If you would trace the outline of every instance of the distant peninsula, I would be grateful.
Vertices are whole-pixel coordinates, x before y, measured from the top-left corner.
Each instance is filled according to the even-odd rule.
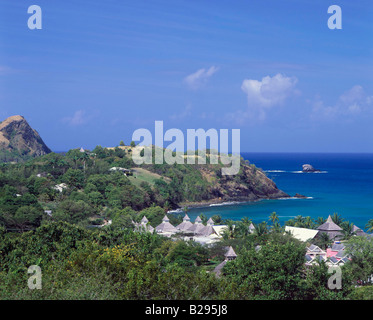
[[[153,193],[148,188],[159,191],[158,202],[155,198],[151,202],[163,205],[166,200],[171,209],[183,207],[232,201],[253,201],[263,199],[272,199],[291,197],[278,188],[274,182],[260,169],[241,158],[239,172],[235,175],[221,175],[221,168],[225,166],[219,160],[219,164],[172,165],[164,164],[151,164],[137,165],[133,162],[131,149],[135,146],[123,146],[112,148],[103,148],[99,146],[92,152],[82,149],[68,151],[67,156],[59,155],[58,158],[65,158],[66,167],[62,168],[64,173],[72,166],[75,170],[79,170],[84,176],[82,186],[86,183],[93,172],[100,171],[97,167],[102,161],[108,169],[112,167],[122,167],[134,172],[134,175],[128,175],[129,182],[141,191]],[[38,161],[49,163],[49,158],[42,157],[52,152],[46,145],[36,130],[31,127],[23,116],[16,115],[8,118],[0,123],[0,162],[19,162],[39,157]],[[57,185],[61,177],[55,173],[53,166],[46,165],[43,169],[45,175],[49,175],[49,179]],[[81,168],[77,162],[76,157],[82,158]],[[69,167],[70,155],[76,153],[72,161]],[[110,170],[106,170],[105,175],[110,174]]]

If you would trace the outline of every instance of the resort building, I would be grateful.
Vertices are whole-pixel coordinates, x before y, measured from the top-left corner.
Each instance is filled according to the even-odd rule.
[[[66,183],[62,183],[57,185],[56,185],[53,187],[51,188],[58,191],[61,193],[66,189],[68,188],[68,187]]]
[[[205,227],[200,230],[198,234],[202,235],[203,236],[210,236],[210,235],[215,233],[213,226],[214,225],[214,221],[210,218],[207,222]]]
[[[307,249],[306,255],[308,255],[312,258],[316,258],[318,256],[326,257],[327,253],[319,247],[315,245],[311,244]]]
[[[135,224],[135,231],[143,232],[145,231],[149,232],[153,232],[154,230],[154,229],[149,223],[148,219],[144,216],[140,222],[141,223],[132,223]]]
[[[317,229],[319,231],[318,235],[325,233],[329,236],[330,239],[335,240],[341,239],[343,235],[342,236],[342,231],[343,229],[333,222],[333,221],[330,215],[329,216],[325,223],[319,226]]]
[[[162,235],[169,236],[178,232],[179,232],[169,221],[169,219],[166,214],[162,220],[162,223],[155,228],[157,233],[161,233]]]
[[[255,227],[253,223],[252,222],[249,226],[249,231],[250,233],[254,233],[255,231]]]
[[[216,275],[218,277],[219,277],[223,268],[229,260],[230,261],[231,261],[237,258],[237,255],[232,247],[231,246],[227,248],[227,252],[225,254],[225,260],[222,262],[217,266],[215,268],[213,271]]]
[[[190,222],[190,219],[189,217],[186,213],[183,219],[183,222],[176,226],[176,230],[177,229],[180,231],[185,231],[192,227],[194,223]]]
[[[210,218],[207,222],[206,227],[202,222],[201,218],[199,217],[196,218],[195,223],[190,222],[190,219],[187,214],[183,217],[183,222],[175,227],[169,222],[167,215],[162,219],[162,223],[155,228],[155,229],[150,225],[146,217],[144,216],[140,223],[132,222],[134,226],[134,230],[138,232],[145,231],[152,232],[155,230],[160,235],[170,237],[175,234],[185,235],[184,240],[193,240],[197,242],[205,245],[209,245],[221,240],[222,234],[227,227],[226,225],[221,225],[215,226],[214,221]]]
[[[353,232],[354,232],[356,236],[365,236],[368,234],[366,233],[361,229],[358,227],[354,225],[353,228]]]
[[[335,242],[332,246],[325,251],[321,249],[316,245],[312,245],[308,247],[305,257],[306,261],[306,265],[310,266],[311,265],[317,264],[323,261],[329,266],[340,266],[345,264],[349,260],[349,256],[345,250],[345,246],[339,242]]]
[[[184,231],[196,234],[199,234],[205,226],[203,225],[202,220],[199,216],[195,219],[195,222],[191,227]]]
[[[285,226],[285,232],[286,232],[290,233],[293,237],[303,242],[305,242],[307,241],[315,238],[319,231],[319,230],[310,229],[306,228],[295,227],[289,226]]]

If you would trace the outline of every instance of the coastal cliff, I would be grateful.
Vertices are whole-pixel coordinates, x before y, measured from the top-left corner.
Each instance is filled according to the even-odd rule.
[[[221,175],[221,166],[208,164],[204,165],[189,165],[187,171],[184,165],[180,165],[176,167],[166,165],[162,165],[162,171],[159,166],[150,165],[146,166],[147,170],[158,173],[165,177],[173,179],[177,176],[176,169],[184,172],[180,175],[179,184],[183,190],[183,196],[181,201],[173,204],[179,206],[196,206],[233,201],[253,201],[263,199],[274,199],[290,197],[288,194],[278,188],[274,182],[266,176],[262,170],[242,159],[238,175]],[[193,190],[198,192],[190,192]]]

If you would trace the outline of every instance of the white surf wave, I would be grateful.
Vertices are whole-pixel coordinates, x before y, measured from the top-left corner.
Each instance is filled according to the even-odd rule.
[[[277,200],[290,200],[305,199],[314,199],[314,197],[285,197],[276,199]]]
[[[295,174],[302,173],[307,173],[305,174],[314,173],[314,174],[321,173],[328,173],[328,171],[320,171],[310,172],[296,171],[289,171],[292,173],[297,173]]]
[[[211,207],[215,206],[219,206],[232,205],[240,203],[241,202],[233,201],[231,202],[226,202],[214,204],[210,204],[209,206]]]
[[[271,173],[297,173],[295,174],[302,173],[328,173],[328,171],[320,171],[310,172],[298,171],[294,171],[278,170],[264,170],[264,172]]]
[[[167,213],[181,213],[184,211],[182,209],[178,208],[179,209],[171,210],[167,211]]]

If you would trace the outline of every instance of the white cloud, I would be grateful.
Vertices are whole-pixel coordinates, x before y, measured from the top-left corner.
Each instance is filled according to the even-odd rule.
[[[85,111],[83,110],[77,110],[72,117],[65,117],[63,120],[63,122],[67,123],[73,126],[81,125],[87,122],[87,118],[85,115]]]
[[[244,79],[240,89],[247,95],[247,109],[227,114],[229,120],[238,124],[243,124],[249,119],[255,121],[263,121],[265,120],[270,109],[276,106],[283,104],[287,98],[299,94],[299,90],[294,89],[298,81],[296,77],[288,77],[281,74],[277,74],[274,76],[265,76],[260,80],[248,79]]]
[[[325,119],[323,120],[333,119],[337,117],[345,117],[357,115],[370,110],[373,103],[373,96],[368,96],[365,92],[362,86],[358,85],[352,86],[352,88],[345,92],[339,97],[334,105],[325,105],[323,101],[318,96],[313,103],[313,107],[311,115],[311,118],[316,119]]]
[[[200,69],[184,78],[184,82],[191,88],[193,89],[197,89],[204,85],[209,78],[215,73],[217,72],[219,68],[214,66],[212,66],[208,69],[203,69],[205,68]]]
[[[275,76],[271,77],[269,76],[263,77],[261,81],[249,79],[245,79],[242,84],[241,89],[247,94],[249,106],[256,105],[267,108],[277,105],[281,104],[290,96],[296,93],[295,86],[297,82],[297,78],[293,77],[287,77],[280,74],[276,74]]]

